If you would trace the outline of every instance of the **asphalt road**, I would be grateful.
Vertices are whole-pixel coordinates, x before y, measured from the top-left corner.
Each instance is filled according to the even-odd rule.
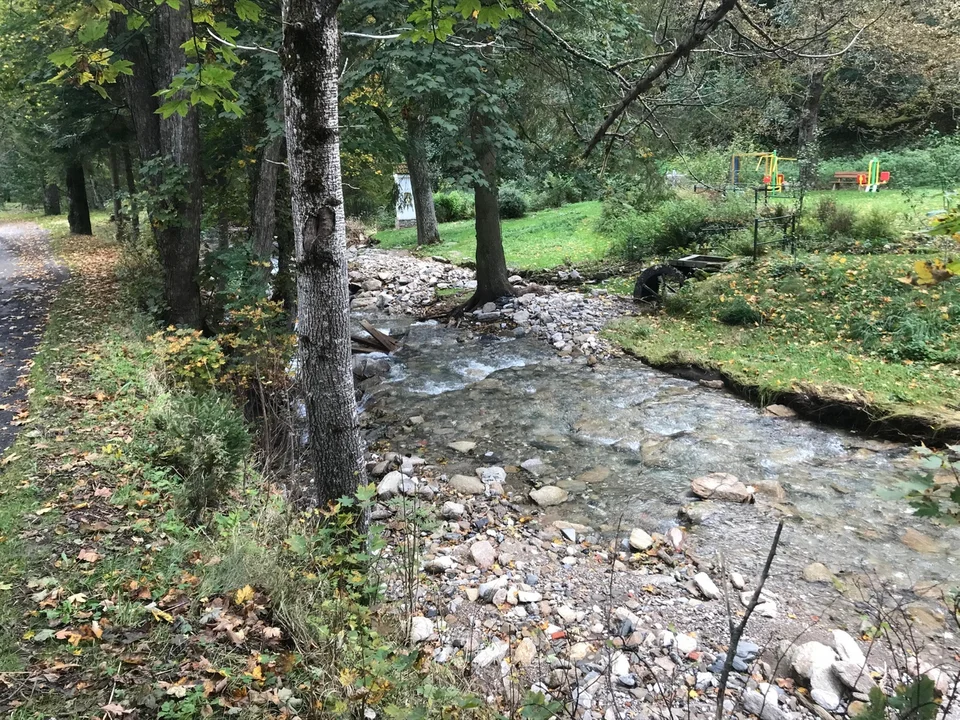
[[[30,364],[45,327],[49,305],[57,289],[67,275],[65,269],[58,265],[51,252],[47,233],[32,223],[4,223],[0,222],[0,452],[5,451],[13,441],[18,429],[29,426],[28,416],[22,415],[26,409],[26,378],[30,371]]]

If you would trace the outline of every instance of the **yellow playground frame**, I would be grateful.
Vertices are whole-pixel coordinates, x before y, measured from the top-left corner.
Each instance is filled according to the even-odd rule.
[[[776,151],[768,152],[736,153],[731,156],[730,175],[730,184],[735,185],[740,184],[739,178],[741,165],[741,161],[746,158],[757,158],[756,168],[759,172],[762,166],[764,173],[763,180],[763,185],[770,189],[772,193],[781,193],[784,188],[784,176],[780,171],[779,162],[796,162],[796,158],[779,157]]]

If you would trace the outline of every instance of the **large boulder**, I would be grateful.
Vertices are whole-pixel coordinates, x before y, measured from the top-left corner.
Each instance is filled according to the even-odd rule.
[[[691,489],[694,494],[704,499],[718,500],[741,503],[752,502],[753,494],[751,490],[734,476],[728,473],[712,473],[691,480]]]

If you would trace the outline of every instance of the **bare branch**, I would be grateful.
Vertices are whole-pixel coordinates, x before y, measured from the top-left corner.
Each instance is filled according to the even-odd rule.
[[[271,54],[278,55],[278,51],[273,49],[257,45],[255,46],[248,46],[240,45],[230,42],[219,36],[209,27],[207,27],[207,33],[211,38],[224,45],[235,49],[266,52]]]

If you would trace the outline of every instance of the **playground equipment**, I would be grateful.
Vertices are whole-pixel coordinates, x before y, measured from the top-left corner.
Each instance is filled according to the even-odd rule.
[[[762,184],[772,192],[778,194],[783,192],[785,183],[784,175],[780,171],[780,162],[795,162],[796,158],[779,157],[776,151],[770,152],[740,153],[731,155],[730,182],[735,186],[739,185],[742,160],[746,158],[756,158],[757,162],[755,170],[759,172],[763,168]]]
[[[880,186],[888,184],[891,176],[890,171],[880,171],[880,161],[878,157],[874,157],[869,162],[867,172],[853,171],[843,171],[835,172],[834,176],[833,189],[838,190],[845,186],[855,185],[866,192],[878,192]]]

